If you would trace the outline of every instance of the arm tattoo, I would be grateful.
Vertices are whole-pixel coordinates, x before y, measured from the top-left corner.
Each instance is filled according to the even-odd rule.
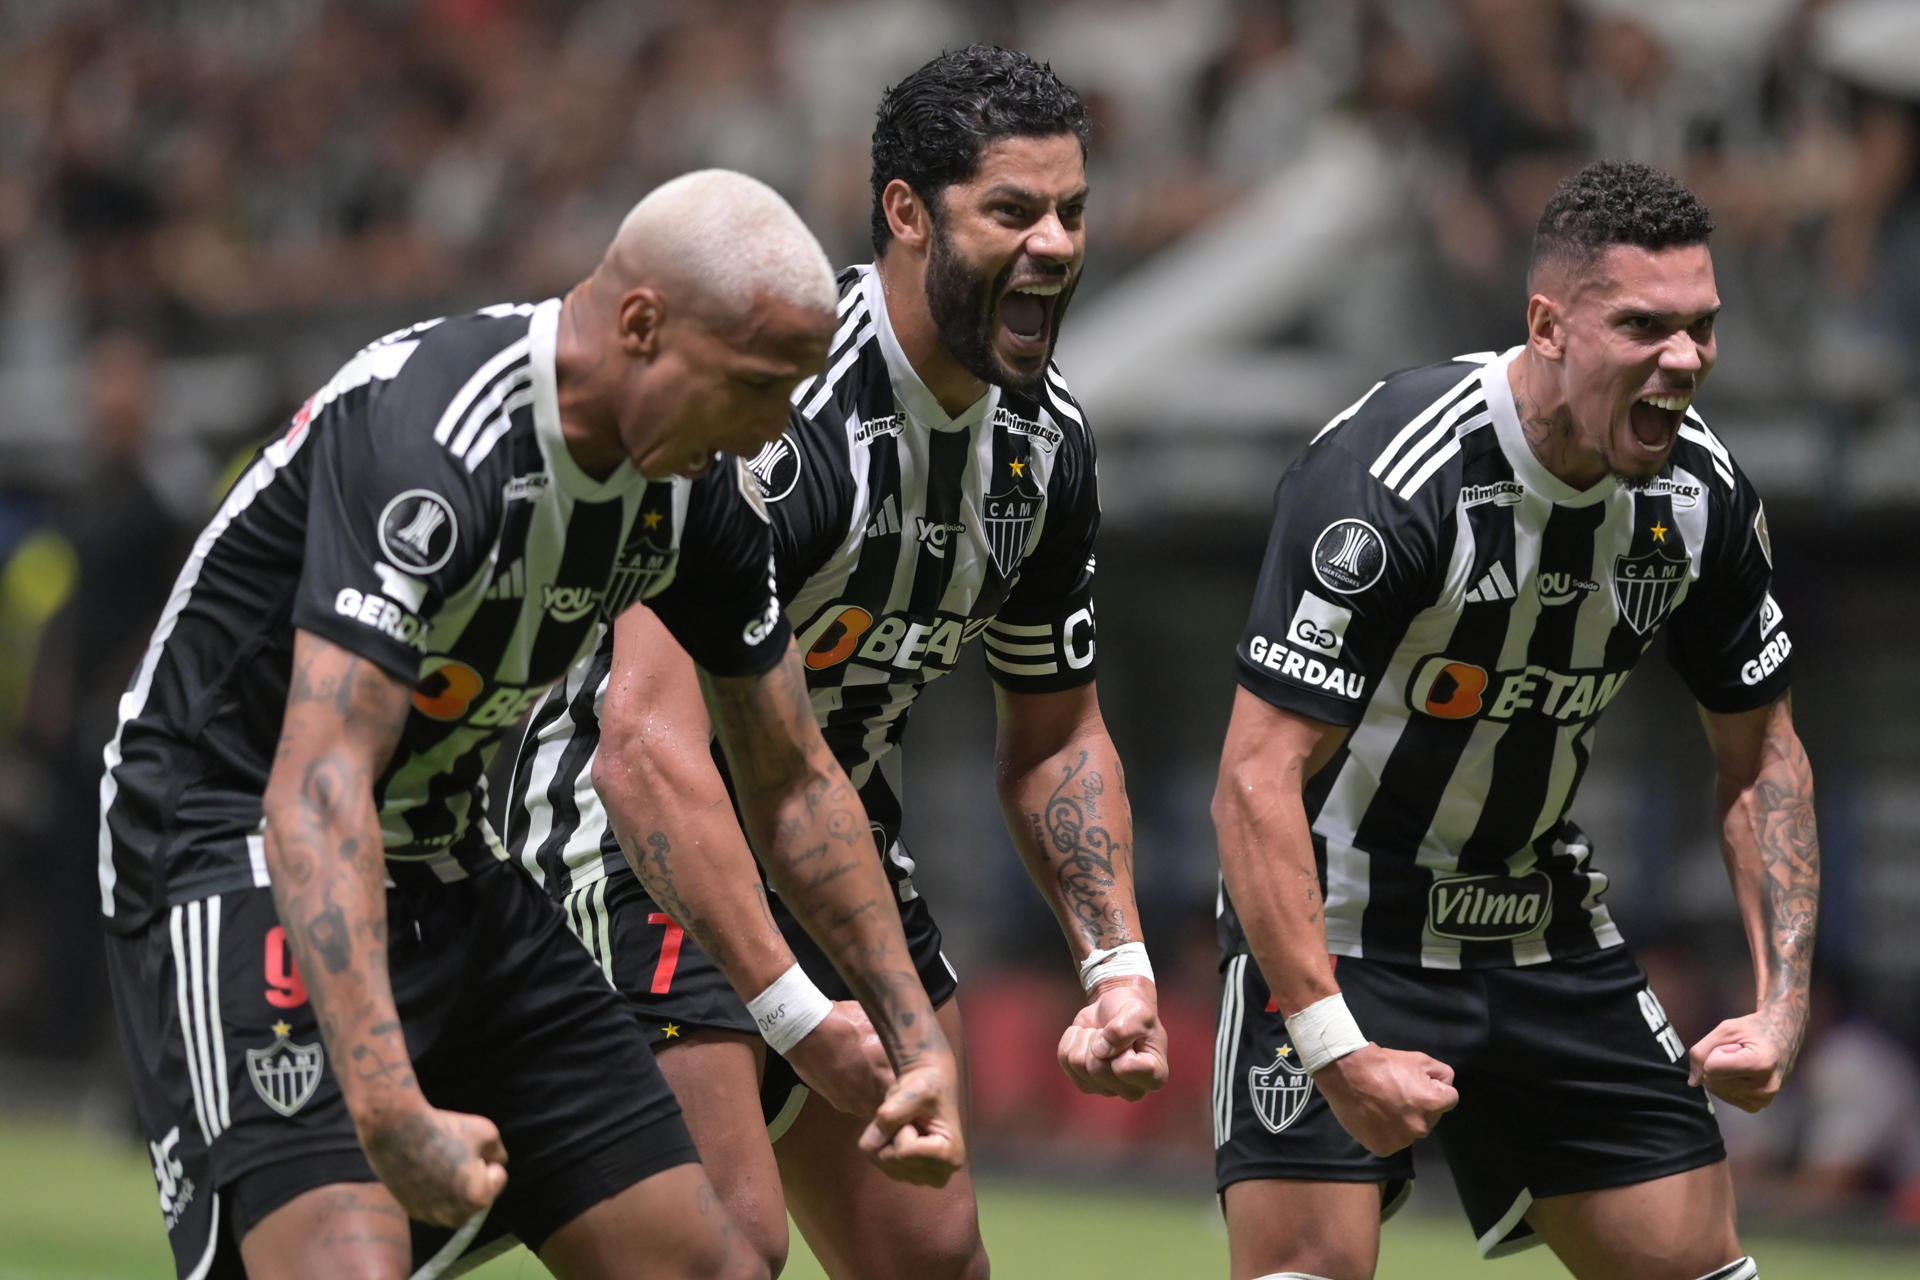
[[[1785,742],[1770,744],[1784,749],[1769,752],[1776,764],[1756,781],[1753,794],[1755,836],[1761,862],[1766,944],[1775,987],[1768,1000],[1779,1012],[1768,1020],[1782,1031],[1790,1062],[1798,1051],[1808,1012],[1808,989],[1817,923],[1820,863],[1809,761],[1797,741],[1788,733]]]
[[[673,851],[671,840],[664,831],[655,829],[644,838],[645,849],[634,848],[631,840],[622,837],[637,875],[651,896],[674,920],[693,936],[694,940],[723,970],[728,967],[730,956],[725,937],[689,906],[680,890],[669,858]]]
[[[1124,907],[1112,899],[1116,884],[1116,862],[1123,872],[1130,870],[1130,851],[1124,839],[1117,839],[1103,822],[1100,799],[1107,789],[1102,775],[1089,767],[1090,753],[1083,750],[1076,761],[1066,767],[1062,779],[1048,799],[1044,813],[1027,813],[1033,839],[1052,866],[1066,907],[1092,946],[1107,947],[1131,938]]]

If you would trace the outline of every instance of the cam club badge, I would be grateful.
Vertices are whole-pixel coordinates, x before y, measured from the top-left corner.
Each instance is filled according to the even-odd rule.
[[[246,1054],[248,1075],[255,1090],[268,1106],[284,1117],[291,1117],[310,1100],[317,1088],[324,1070],[324,1052],[319,1044],[298,1044],[291,1040],[291,1027],[283,1020],[272,1025],[277,1039],[265,1049],[247,1049]]]
[[[1638,634],[1646,635],[1662,621],[1671,609],[1676,593],[1688,576],[1689,559],[1684,552],[1670,553],[1662,548],[1656,548],[1641,555],[1616,557],[1613,570],[1613,588],[1620,614]]]
[[[1025,473],[1028,464],[1021,459],[1007,464],[1012,477],[1008,486],[1002,492],[986,495],[983,506],[983,521],[993,562],[1003,577],[1011,576],[1024,554],[1042,499]]]
[[[1288,1043],[1275,1050],[1274,1062],[1264,1067],[1257,1066],[1249,1069],[1249,1090],[1256,1115],[1269,1131],[1276,1134],[1284,1130],[1299,1118],[1313,1092],[1313,1082]]]

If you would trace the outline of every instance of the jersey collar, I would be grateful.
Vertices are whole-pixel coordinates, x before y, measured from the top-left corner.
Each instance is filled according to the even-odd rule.
[[[1509,379],[1509,368],[1525,347],[1515,346],[1483,366],[1482,384],[1501,448],[1520,483],[1555,504],[1568,507],[1582,507],[1606,500],[1617,489],[1617,478],[1609,474],[1585,490],[1576,489],[1557,478],[1541,463],[1526,438],[1518,417]]]
[[[875,331],[888,368],[896,399],[907,417],[916,424],[942,432],[966,430],[988,417],[998,402],[1001,388],[991,383],[983,396],[956,416],[949,417],[913,367],[899,343],[888,314],[883,288],[877,271],[871,264],[856,267],[869,308],[875,318]]]
[[[533,414],[538,442],[555,484],[572,498],[591,502],[611,500],[637,490],[646,480],[629,461],[624,461],[604,480],[597,482],[580,469],[564,442],[558,406],[556,362],[557,330],[563,302],[555,297],[535,306],[529,322],[529,352]]]

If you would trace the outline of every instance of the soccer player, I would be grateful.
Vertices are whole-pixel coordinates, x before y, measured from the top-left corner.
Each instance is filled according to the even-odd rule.
[[[1734,1280],[1758,1274],[1737,1241],[1731,1186],[1708,1092],[1749,1111],[1766,1106],[1791,1070],[1804,1031],[1819,879],[1809,766],[1791,721],[1789,638],[1772,595],[1767,521],[1753,488],[1690,404],[1715,360],[1716,295],[1706,207],[1667,175],[1638,164],[1596,162],[1563,182],[1547,204],[1533,242],[1525,345],[1390,376],[1325,428],[1279,483],[1272,535],[1238,658],[1239,684],[1214,803],[1223,872],[1224,995],[1214,1094],[1217,1170],[1236,1277],[1370,1277],[1382,1218],[1396,1206],[1414,1171],[1407,1144],[1436,1128],[1483,1255],[1545,1242],[1581,1280]],[[1720,1024],[1688,1053],[1611,920],[1587,839],[1568,817],[1598,718],[1661,630],[1713,746],[1722,847],[1755,963],[1756,1011]]]
[[[1087,999],[1059,1046],[1060,1064],[1084,1091],[1137,1098],[1166,1080],[1166,1047],[1132,893],[1131,824],[1119,763],[1099,711],[1094,682],[1093,545],[1098,520],[1092,435],[1049,357],[1083,262],[1087,118],[1078,97],[1044,65],[984,44],[934,58],[884,95],[872,143],[874,263],[840,275],[839,325],[825,373],[800,385],[788,431],[754,460],[772,516],[781,594],[802,650],[813,711],[872,817],[916,963],[951,1043],[961,1044],[955,978],[901,836],[900,745],[914,700],[979,635],[998,694],[998,797],[1016,846],[1059,921]],[[787,1209],[832,1275],[867,1277],[975,1277],[987,1273],[970,1181],[962,1173],[940,1191],[890,1184],[861,1161],[856,1144],[876,1083],[845,988],[795,921],[784,893],[764,896],[714,756],[688,661],[670,657],[657,621],[636,610],[536,713],[516,771],[509,845],[559,900],[615,984],[635,1001],[724,1200],[776,1269],[787,1255]]]
[[[510,1230],[561,1276],[663,1275],[744,1277],[767,1274],[716,1201],[640,1029],[544,896],[512,866],[484,818],[483,772],[505,729],[636,599],[701,665],[750,825],[764,837],[769,873],[867,1001],[898,1077],[868,1142],[894,1173],[938,1182],[960,1163],[956,1067],[920,988],[854,792],[805,713],[802,671],[771,589],[769,526],[752,476],[715,448],[748,454],[781,431],[791,388],[822,367],[834,323],[832,275],[818,244],[775,192],[742,175],[713,170],[668,182],[633,208],[597,270],[564,298],[418,324],[366,347],[310,399],[239,479],[194,547],[129,691],[106,756],[99,868],[115,998],[179,1275],[404,1276],[414,1269],[408,1219],[460,1230],[428,1261],[431,1274],[473,1237]]]

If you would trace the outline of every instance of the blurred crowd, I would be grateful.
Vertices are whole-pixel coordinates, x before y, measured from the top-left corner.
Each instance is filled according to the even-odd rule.
[[[868,126],[880,89],[938,49],[987,38],[1046,57],[1085,93],[1096,117],[1086,298],[1221,219],[1300,160],[1328,127],[1362,130],[1393,169],[1397,207],[1375,252],[1395,265],[1352,324],[1268,336],[1274,341],[1358,345],[1420,360],[1489,343],[1456,336],[1512,329],[1532,222],[1557,178],[1594,153],[1668,166],[1710,202],[1728,324],[1750,350],[1746,395],[1808,405],[1842,429],[1911,410],[1920,378],[1920,5],[1889,0],[388,0],[0,0],[0,1050],[83,1058],[109,1039],[94,924],[94,824],[99,756],[116,704],[226,462],[363,340],[419,315],[561,291],[587,270],[631,201],[660,179],[705,164],[749,170],[793,198],[838,262],[866,256]],[[1836,1040],[1876,1065],[1817,1072],[1790,1116],[1740,1149],[1751,1168],[1804,1195],[1880,1197],[1920,1176],[1920,1075],[1896,1038]],[[1193,1058],[1174,1065],[1188,1088],[1133,1112],[1075,1099],[1040,1055],[1037,1071],[994,1059],[978,1067],[982,1122],[1006,1135],[1128,1150],[1139,1140],[1203,1151],[1211,996],[1200,959],[1190,999],[1168,1003]],[[979,1027],[1050,1040],[1060,993],[1013,973],[977,989]],[[1854,1096],[1869,1069],[1899,1098],[1848,1145],[1814,1117],[1821,1098]],[[212,360],[239,352],[257,369],[239,418],[165,411],[217,399]],[[1905,1133],[1844,1177],[1832,1152]]]

